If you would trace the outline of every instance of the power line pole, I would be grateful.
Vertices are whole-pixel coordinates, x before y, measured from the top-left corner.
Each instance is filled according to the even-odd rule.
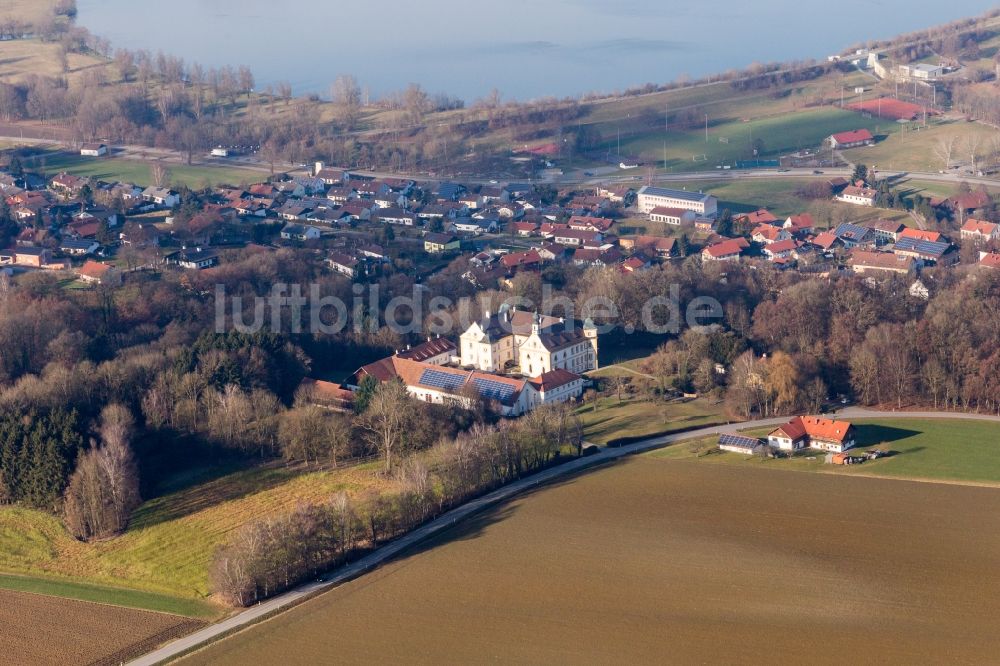
[[[705,140],[707,144],[708,142],[708,114],[705,114]]]

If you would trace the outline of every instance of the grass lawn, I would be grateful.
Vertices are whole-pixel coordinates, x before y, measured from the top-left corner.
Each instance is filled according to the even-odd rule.
[[[726,180],[712,180],[707,178],[703,181],[685,182],[684,187],[689,190],[706,191],[718,198],[720,211],[727,209],[734,213],[749,212],[762,208],[766,208],[778,217],[805,212],[813,202],[798,195],[797,191],[809,183],[812,179],[789,178]]]
[[[75,175],[107,180],[118,180],[132,182],[141,185],[147,185],[151,182],[150,163],[137,160],[113,158],[89,158],[67,152],[60,151],[44,153],[38,156],[26,158],[26,164],[31,167],[44,165],[46,173],[53,175],[59,172],[65,172]],[[172,183],[197,188],[225,183],[237,185],[244,183],[252,183],[265,179],[265,174],[251,170],[237,168],[210,166],[190,166],[172,163],[166,165],[170,173]]]
[[[673,171],[690,171],[713,170],[718,164],[731,165],[741,159],[752,159],[752,142],[760,140],[764,145],[760,158],[773,158],[801,150],[818,148],[826,137],[838,132],[863,128],[867,128],[877,135],[891,135],[899,130],[895,123],[884,119],[866,118],[855,112],[833,107],[822,107],[791,112],[757,119],[729,118],[714,121],[709,113],[709,134],[706,142],[704,127],[664,132],[663,127],[640,132],[622,139],[622,154],[636,155],[660,167],[664,166],[664,141],[666,141],[666,166]],[[613,136],[602,148],[617,150],[617,137]],[[694,161],[694,156],[706,155],[704,161]]]
[[[873,146],[857,148],[843,151],[844,157],[854,163],[877,164],[880,169],[936,172],[946,167],[935,153],[935,147],[944,138],[953,137],[957,139],[952,162],[969,163],[968,140],[973,139],[980,143],[979,151],[980,157],[991,150],[991,143],[998,134],[997,130],[980,123],[973,123],[962,120],[932,121],[927,127],[915,131],[897,132]]]
[[[394,482],[379,475],[376,464],[341,470],[306,472],[279,467],[258,468],[238,472],[148,501],[137,512],[124,536],[95,543],[81,543],[68,534],[57,517],[42,512],[13,507],[0,508],[0,568],[2,572],[122,588],[192,600],[204,600],[209,596],[208,567],[215,548],[226,540],[230,533],[252,520],[293,510],[301,502],[323,502],[342,490],[354,496],[388,487]]]
[[[65,581],[20,576],[0,575],[0,589],[44,595],[173,614],[200,619],[210,620],[221,616],[221,608],[206,602],[132,590],[84,584]]]
[[[682,443],[648,454],[653,456],[671,459],[696,459],[711,463],[760,466],[792,470],[898,478],[924,479],[1000,485],[1000,424],[958,419],[887,419],[854,421],[858,429],[859,451],[875,448],[892,450],[892,456],[854,466],[825,465],[823,452],[807,452],[790,459],[766,460],[716,450],[717,436]],[[748,431],[750,435],[763,436],[769,429]]]
[[[721,406],[711,404],[707,400],[699,399],[681,403],[653,402],[627,399],[619,403],[617,396],[599,399],[597,411],[589,404],[576,410],[584,426],[584,437],[588,442],[603,444],[619,439],[649,437],[691,428],[723,422],[727,420],[721,413]]]

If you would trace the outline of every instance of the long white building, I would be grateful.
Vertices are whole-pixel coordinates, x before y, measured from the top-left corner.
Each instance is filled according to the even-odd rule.
[[[641,214],[648,214],[657,208],[673,208],[691,211],[702,217],[713,218],[718,215],[718,201],[716,197],[704,193],[648,186],[644,186],[639,191],[637,197],[637,205]]]

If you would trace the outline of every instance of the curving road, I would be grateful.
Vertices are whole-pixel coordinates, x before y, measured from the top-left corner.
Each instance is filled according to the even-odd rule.
[[[650,451],[676,442],[750,428],[777,425],[787,422],[788,416],[704,428],[687,432],[655,437],[618,448],[602,448],[599,453],[552,468],[506,486],[450,511],[401,538],[375,551],[358,561],[340,568],[318,581],[305,584],[190,635],[168,644],[129,663],[138,666],[151,666],[172,660],[190,651],[247,627],[301,602],[309,597],[340,585],[370,571],[404,551],[452,527],[458,522],[488,508],[555,480],[577,474],[588,469],[629,456]],[[887,412],[848,407],[837,414],[840,418],[956,418],[1000,422],[1000,416],[962,413],[911,411]]]

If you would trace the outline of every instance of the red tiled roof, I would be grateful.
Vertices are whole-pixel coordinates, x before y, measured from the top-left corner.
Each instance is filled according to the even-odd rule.
[[[976,233],[988,236],[996,233],[998,225],[990,222],[969,218],[960,230],[964,233]]]
[[[112,268],[112,266],[89,260],[79,269],[79,275],[82,277],[86,277],[94,279],[102,279]]]
[[[834,134],[832,137],[837,143],[843,144],[875,140],[870,131],[866,129],[861,129]]]
[[[771,434],[783,434],[794,441],[800,440],[806,436],[817,439],[842,443],[848,435],[852,426],[850,422],[833,420],[815,416],[801,416],[794,418],[786,424],[774,430]]]
[[[741,254],[743,249],[745,249],[745,245],[738,240],[744,240],[744,244],[746,239],[729,239],[705,248],[704,252],[716,259],[723,257],[737,255]]]
[[[537,378],[529,381],[539,392],[544,392],[553,390],[582,378],[580,376],[563,369],[555,369],[541,375]]]
[[[911,238],[921,240],[936,242],[940,242],[942,239],[942,234],[938,232],[934,231],[921,230],[912,228],[906,228],[898,235],[902,238]]]

